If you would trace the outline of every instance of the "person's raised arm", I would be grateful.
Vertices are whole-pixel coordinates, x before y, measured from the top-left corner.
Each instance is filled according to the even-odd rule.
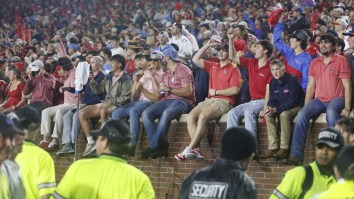
[[[208,48],[217,44],[217,43],[214,39],[210,39],[201,49],[197,51],[197,52],[194,56],[192,60],[194,64],[198,66],[198,67],[203,69],[204,67],[204,60],[202,58],[203,55]]]
[[[67,55],[66,50],[65,52],[65,48],[59,35],[55,35],[54,38],[55,42],[56,40],[56,44],[58,51],[58,56],[61,57],[66,57]]]
[[[229,57],[231,60],[233,62],[239,65],[240,63],[240,58],[243,54],[243,52],[242,51],[236,52],[234,48],[233,41],[235,36],[234,35],[234,30],[231,28],[230,28],[227,33],[229,40]]]

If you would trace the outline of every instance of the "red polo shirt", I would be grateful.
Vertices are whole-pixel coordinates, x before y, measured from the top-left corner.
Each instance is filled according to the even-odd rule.
[[[344,88],[342,83],[342,79],[351,79],[351,73],[349,65],[346,59],[339,55],[335,54],[327,65],[323,61],[324,57],[323,56],[316,58],[311,62],[309,72],[309,76],[314,77],[316,87],[315,90],[315,98],[317,98],[323,102],[327,102],[335,98],[344,97]]]
[[[209,89],[223,90],[232,87],[238,87],[240,88],[242,84],[242,77],[238,68],[233,66],[231,63],[221,68],[220,63],[205,61],[204,62],[204,68],[209,75]],[[225,96],[219,95],[215,96],[211,96],[208,94],[209,99],[210,98],[216,98],[227,99],[232,106],[235,104],[235,100],[234,96]]]
[[[270,70],[270,63],[269,59],[268,61],[265,65],[260,68],[259,68],[258,64],[258,60],[254,58],[248,58],[240,57],[240,66],[248,69],[249,77],[249,85],[250,95],[252,100],[260,99],[264,99],[265,97],[266,89],[266,85],[269,84],[273,77]]]

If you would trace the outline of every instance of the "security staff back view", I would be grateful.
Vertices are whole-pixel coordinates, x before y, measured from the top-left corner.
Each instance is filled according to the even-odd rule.
[[[256,189],[254,181],[246,174],[244,172],[247,168],[255,153],[256,147],[255,139],[249,131],[241,127],[233,127],[225,131],[221,143],[221,157],[217,159],[209,166],[199,169],[191,174],[183,183],[181,192],[179,196],[180,199],[193,198],[193,199],[206,198],[219,199],[232,198],[253,199],[257,198]]]

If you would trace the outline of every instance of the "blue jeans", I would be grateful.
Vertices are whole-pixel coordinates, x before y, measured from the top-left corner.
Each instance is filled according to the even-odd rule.
[[[239,126],[239,123],[243,116],[245,119],[245,128],[250,131],[252,135],[256,136],[257,128],[257,124],[256,117],[259,112],[263,109],[264,103],[264,99],[259,99],[261,100],[253,100],[249,102],[242,104],[239,105],[229,111],[227,117],[227,129],[233,127]]]
[[[131,139],[131,143],[132,147],[137,145],[139,130],[140,126],[140,121],[139,119],[143,111],[154,103],[144,100],[140,100],[138,101],[134,101],[124,105],[116,109],[112,112],[112,119],[121,120],[128,117],[130,118],[130,125]]]
[[[147,133],[149,140],[149,148],[155,150],[160,142],[164,138],[168,131],[172,120],[177,119],[183,114],[188,113],[192,108],[190,104],[186,100],[176,99],[170,100],[163,100],[152,105],[143,112],[142,117],[143,123]],[[155,123],[155,119],[159,119],[158,125]]]
[[[71,110],[64,114],[63,119],[63,127],[62,144],[73,143],[75,143],[75,141],[80,130],[80,126],[81,127],[79,119],[77,109],[75,112],[73,108],[72,110]]]
[[[328,127],[334,127],[337,120],[340,119],[340,114],[345,105],[344,98],[335,98],[330,101],[325,103],[318,99],[314,99],[310,101],[307,105],[302,108],[297,115],[296,120],[292,141],[291,150],[291,156],[299,159],[303,158],[304,151],[308,128],[309,126],[309,121],[318,117],[322,113],[326,113],[326,119]]]

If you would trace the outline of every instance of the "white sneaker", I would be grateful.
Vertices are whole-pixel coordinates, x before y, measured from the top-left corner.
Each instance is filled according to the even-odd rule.
[[[204,157],[200,150],[198,149],[200,148],[195,148],[197,149],[193,149],[193,152],[198,156],[195,158],[199,160],[204,159]]]
[[[96,149],[96,144],[95,143],[89,144],[89,142],[86,146],[85,150],[82,155],[82,156],[86,157],[85,156],[89,155],[95,151]]]
[[[180,161],[186,160],[186,159],[190,160],[198,158],[197,157],[197,156],[190,147],[187,146],[182,152],[175,155],[175,158]]]

